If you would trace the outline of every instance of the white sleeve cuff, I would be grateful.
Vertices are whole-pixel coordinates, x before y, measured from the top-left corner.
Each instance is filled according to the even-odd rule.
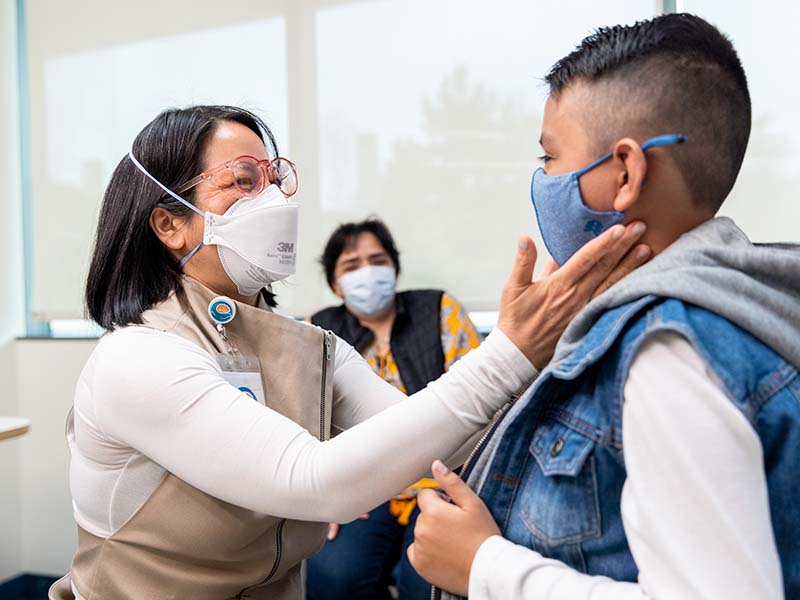
[[[493,353],[502,364],[516,376],[518,377],[521,384],[519,387],[523,391],[539,375],[539,371],[530,361],[520,349],[510,340],[502,330],[495,328],[486,338],[483,344],[491,348]]]
[[[476,553],[470,570],[468,594],[471,600],[490,600],[492,587],[491,582],[491,575],[496,572],[500,556],[505,552],[514,548],[515,544],[499,535],[493,535],[483,542]]]

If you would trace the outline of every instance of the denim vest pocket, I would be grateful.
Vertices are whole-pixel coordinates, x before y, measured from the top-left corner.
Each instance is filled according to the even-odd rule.
[[[601,522],[593,451],[595,443],[592,439],[558,422],[549,421],[542,424],[536,431],[531,442],[529,449],[537,464],[532,468],[522,493],[520,516],[523,523],[538,541],[548,547],[577,543],[601,536]]]

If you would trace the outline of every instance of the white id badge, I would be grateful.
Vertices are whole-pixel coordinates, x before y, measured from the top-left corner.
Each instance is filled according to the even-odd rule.
[[[233,356],[229,354],[217,354],[215,358],[222,371],[223,376],[227,382],[248,395],[255,401],[266,406],[266,400],[261,378],[259,362],[257,358],[239,355]]]

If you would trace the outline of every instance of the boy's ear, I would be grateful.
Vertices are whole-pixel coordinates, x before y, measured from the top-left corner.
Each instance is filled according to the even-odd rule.
[[[157,207],[152,210],[149,221],[151,228],[160,241],[171,251],[176,252],[187,246],[188,242],[186,235],[186,218],[181,216],[175,215],[161,207]]]
[[[646,175],[647,165],[645,154],[638,142],[630,138],[625,138],[618,141],[615,145],[613,153],[614,159],[623,165],[618,177],[617,194],[614,200],[613,209],[620,212],[624,212],[628,210],[638,201]]]

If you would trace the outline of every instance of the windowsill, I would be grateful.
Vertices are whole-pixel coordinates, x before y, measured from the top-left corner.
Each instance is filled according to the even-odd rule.
[[[100,327],[87,320],[79,319],[57,319],[44,322],[37,322],[37,329],[41,330],[42,334],[30,334],[16,337],[15,340],[29,340],[38,341],[61,340],[65,341],[96,340],[105,332]],[[479,333],[485,337],[497,326],[498,311],[473,311],[468,314]],[[303,318],[294,317],[299,320]]]

